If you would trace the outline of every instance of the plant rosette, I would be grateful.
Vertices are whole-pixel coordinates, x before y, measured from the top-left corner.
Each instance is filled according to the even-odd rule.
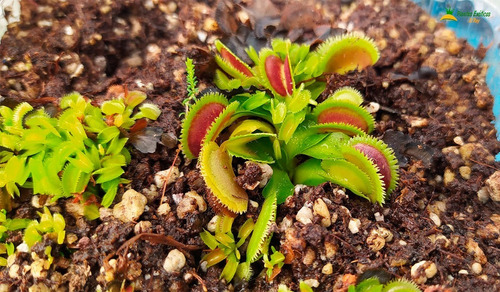
[[[197,158],[203,178],[207,187],[207,200],[215,212],[226,218],[234,218],[248,210],[248,196],[245,190],[236,183],[232,163],[233,158],[270,165],[274,173],[262,191],[264,199],[259,215],[253,226],[252,235],[240,238],[240,242],[248,237],[245,258],[241,256],[235,237],[231,233],[232,219],[224,233],[217,232],[213,235],[206,231],[201,236],[211,251],[204,259],[212,266],[226,258],[226,266],[220,277],[230,281],[235,275],[241,279],[248,279],[251,274],[251,264],[262,257],[269,281],[279,273],[283,262],[280,252],[270,245],[272,234],[269,228],[276,218],[277,206],[293,194],[295,184],[314,186],[330,181],[374,203],[383,204],[386,197],[396,188],[398,179],[398,165],[393,151],[384,142],[370,135],[374,128],[375,120],[363,105],[363,97],[358,90],[348,87],[340,88],[322,102],[316,101],[327,85],[323,82],[328,74],[345,74],[353,70],[361,70],[376,63],[379,57],[378,50],[371,39],[355,34],[346,34],[326,41],[312,52],[308,45],[294,44],[287,40],[276,39],[272,41],[272,48],[264,48],[258,53],[251,47],[245,50],[255,65],[246,64],[218,40],[216,43],[216,61],[220,68],[216,71],[214,82],[220,90],[230,91],[243,87],[229,99],[221,92],[211,91],[199,96],[186,114],[182,127],[181,145],[185,156],[192,159]],[[195,92],[194,67],[188,63],[188,92]]]

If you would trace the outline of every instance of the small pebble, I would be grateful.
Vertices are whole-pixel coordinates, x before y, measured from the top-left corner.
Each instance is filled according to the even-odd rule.
[[[318,280],[314,279],[305,279],[307,280],[302,281],[310,287],[315,288],[317,288],[319,285],[320,284]]]
[[[481,274],[482,270],[482,267],[480,263],[474,262],[476,263],[472,264],[471,269],[473,273],[478,275]]]
[[[441,220],[438,215],[432,212],[430,212],[429,217],[434,223],[437,227],[441,226]]]
[[[325,202],[320,198],[315,201],[315,202],[313,206],[314,214],[318,215],[322,217],[321,221],[321,225],[324,227],[329,227],[331,224],[331,219],[329,211],[327,206]]]
[[[493,201],[498,202],[500,201],[500,171],[497,171],[491,175],[486,181],[487,190],[488,190],[490,197]]]
[[[198,31],[197,34],[198,39],[202,42],[205,42],[207,38],[208,34],[204,31]]]
[[[152,223],[149,221],[139,221],[134,227],[134,233],[137,234],[146,233],[150,233],[152,229]]]
[[[433,277],[436,275],[437,271],[437,267],[434,262],[424,260],[417,263],[411,267],[411,276],[415,283],[420,284],[424,284],[428,279]]]
[[[379,222],[383,222],[384,220],[384,215],[382,214],[379,213],[381,212],[376,212],[374,215],[376,221]]]
[[[359,228],[361,225],[361,224],[360,220],[356,218],[352,218],[349,222],[348,227],[351,233],[354,234],[358,233],[359,232]]]
[[[365,107],[368,112],[371,113],[375,113],[379,111],[380,109],[380,104],[375,102],[371,102]]]
[[[459,269],[458,274],[463,275],[468,275],[469,273],[467,270],[463,269],[461,270],[460,271]]]
[[[158,215],[165,216],[171,211],[171,208],[169,204],[168,203],[165,203],[161,204],[158,208],[157,213],[158,211]]]
[[[122,201],[113,207],[113,216],[118,219],[124,222],[131,222],[137,220],[140,216],[144,212],[147,201],[146,197],[140,193],[132,189],[130,189],[123,194]]]
[[[455,136],[453,140],[455,144],[460,145],[458,146],[463,146],[464,144],[463,138],[460,136]]]
[[[459,168],[459,172],[462,177],[463,178],[467,180],[470,179],[471,175],[471,168],[468,166],[462,166]]]
[[[477,196],[480,202],[484,204],[485,203],[487,202],[489,198],[489,194],[487,188],[488,187],[483,187],[477,192]]]
[[[322,273],[326,275],[329,275],[333,273],[333,267],[331,263],[327,263],[329,264],[324,265],[322,269]]]
[[[173,166],[169,168],[170,169],[160,171],[156,173],[154,179],[156,185],[160,190],[165,182],[166,181],[167,186],[174,182],[179,178],[180,174],[179,170],[177,166]]]
[[[163,267],[167,273],[179,272],[185,265],[186,263],[186,259],[183,253],[176,249],[174,249],[169,252],[163,264]]]
[[[300,222],[305,225],[308,224],[312,223],[313,215],[311,209],[305,206],[303,206],[298,212],[296,216],[296,220],[299,222]]]

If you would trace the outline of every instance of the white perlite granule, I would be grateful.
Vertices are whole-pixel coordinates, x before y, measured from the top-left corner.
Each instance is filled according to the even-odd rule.
[[[21,11],[20,0],[0,0],[0,42],[1,44],[1,39],[7,30],[7,26],[12,23],[20,21],[20,15]],[[8,11],[8,16],[6,19],[6,11]]]

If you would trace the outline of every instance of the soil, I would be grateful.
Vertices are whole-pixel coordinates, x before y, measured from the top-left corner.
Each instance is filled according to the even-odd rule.
[[[345,288],[352,276],[366,272],[412,279],[429,291],[500,291],[500,204],[489,197],[485,182],[500,166],[493,158],[500,148],[492,121],[492,98],[484,80],[487,66],[481,62],[484,48],[477,51],[409,1],[389,0],[343,1],[198,1],[189,0],[174,2],[152,0],[94,1],[27,0],[22,2],[22,21],[11,25],[0,46],[0,102],[11,106],[24,100],[50,108],[47,97],[58,97],[75,90],[98,102],[105,100],[108,87],[116,84],[147,92],[148,98],[162,109],[162,115],[152,125],[163,129],[162,143],[152,155],[132,150],[132,161],[124,175],[133,182],[120,190],[120,195],[129,187],[146,195],[148,202],[144,212],[136,222],[125,223],[113,217],[111,210],[102,210],[100,219],[89,221],[71,212],[71,200],[60,200],[49,209],[63,213],[67,223],[66,234],[73,241],[59,246],[50,237],[35,245],[30,253],[18,252],[14,262],[0,270],[0,288],[12,291],[26,291],[31,288],[65,291],[119,290],[122,286],[144,291],[171,291],[276,290],[281,283],[297,291],[299,281],[304,280],[318,291],[336,291]],[[218,278],[224,266],[218,265],[207,269],[200,264],[203,251],[195,247],[204,246],[199,235],[215,214],[211,208],[192,207],[186,211],[181,203],[192,190],[203,196],[206,191],[196,163],[179,155],[175,163],[183,174],[166,188],[163,201],[161,191],[154,186],[154,174],[174,164],[186,90],[184,63],[186,56],[194,59],[201,89],[210,87],[215,65],[210,47],[218,37],[239,53],[248,45],[259,47],[275,36],[316,44],[327,37],[346,31],[360,31],[374,39],[381,51],[381,58],[376,65],[361,72],[330,76],[322,99],[339,87],[347,85],[360,89],[367,103],[378,103],[375,136],[380,137],[395,150],[400,162],[400,184],[382,206],[374,205],[331,183],[312,188],[297,185],[295,194],[280,206],[272,243],[285,253],[288,262],[273,282],[267,282],[260,263],[253,266],[254,276],[250,282],[228,284]],[[26,194],[17,201],[9,217],[36,218],[36,209],[31,202],[32,195]],[[185,252],[186,263],[179,272],[167,272],[163,267],[164,259],[175,247]],[[262,173],[256,166],[248,165],[237,170],[239,184],[248,188],[260,180]],[[313,209],[321,200],[328,208],[328,219],[315,213],[312,222],[305,224],[297,214],[303,207]],[[53,265],[36,275],[31,267],[48,245],[52,246]],[[433,263],[438,271],[428,278],[410,270],[422,260],[430,270]],[[250,200],[262,204],[261,189],[248,190]],[[7,240],[18,245],[23,241],[20,232],[11,232]],[[259,208],[251,204],[249,210],[240,220],[257,216]],[[165,204],[172,208],[165,213]]]

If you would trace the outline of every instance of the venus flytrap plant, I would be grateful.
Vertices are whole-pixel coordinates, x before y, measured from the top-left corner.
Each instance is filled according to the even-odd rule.
[[[124,168],[130,161],[130,152],[124,147],[131,137],[147,126],[147,120],[157,119],[160,111],[155,105],[144,103],[146,94],[135,91],[128,92],[124,87],[119,87],[121,93],[114,99],[106,101],[99,107],[92,105],[90,100],[77,93],[73,93],[60,98],[59,105],[61,111],[58,116],[52,117],[42,109],[34,109],[29,103],[22,103],[13,109],[4,106],[0,107],[0,192],[2,201],[0,207],[9,206],[10,197],[19,196],[22,188],[31,188],[34,194],[45,194],[51,196],[52,201],[65,197],[75,197],[75,202],[79,201],[84,204],[84,213],[90,220],[99,217],[98,206],[100,197],[100,204],[106,207],[111,206],[120,184],[129,182],[121,177],[124,172]],[[36,221],[3,220],[0,214],[0,240],[5,231],[21,229],[25,229],[24,240],[30,246],[42,239],[42,234],[49,234],[61,245],[64,239],[64,218],[59,214],[51,215],[46,207],[41,215],[40,222]]]
[[[412,282],[403,278],[401,279],[394,280],[388,283],[384,284],[380,283],[379,279],[376,277],[372,277],[374,278],[369,278],[364,280],[357,284],[349,286],[348,292],[374,292],[372,291],[379,292],[420,292],[421,290]]]
[[[244,87],[244,93],[235,94],[229,100],[222,94],[213,91],[205,94],[191,107],[184,120],[182,128],[182,148],[186,157],[199,159],[200,170],[207,186],[207,200],[217,213],[234,217],[247,211],[248,197],[245,190],[236,183],[232,165],[232,157],[268,164],[273,168],[273,175],[262,192],[265,199],[246,249],[244,263],[239,264],[237,276],[241,279],[248,279],[247,271],[252,263],[263,257],[269,280],[278,274],[282,264],[277,250],[269,256],[268,251],[271,238],[271,227],[276,218],[277,205],[283,203],[287,197],[293,194],[294,184],[318,185],[325,182],[335,183],[372,202],[382,204],[386,196],[395,189],[398,180],[397,161],[392,151],[385,143],[368,135],[373,131],[375,122],[373,116],[362,106],[363,98],[360,92],[350,87],[340,88],[322,102],[315,101],[326,87],[326,76],[333,74],[344,74],[356,69],[361,70],[377,62],[379,53],[373,42],[367,38],[352,34],[347,34],[327,41],[313,52],[308,45],[293,44],[287,40],[272,40],[272,48],[265,48],[258,52],[251,48],[245,50],[254,63],[253,67],[245,63],[220,42],[216,41],[216,61],[220,68],[215,74],[215,83],[220,89],[229,91],[240,87]],[[225,255],[232,271],[236,265],[233,256],[229,257],[219,249],[218,253]],[[234,274],[223,271],[224,278],[229,279]],[[217,250],[218,246],[213,241],[211,250]]]

